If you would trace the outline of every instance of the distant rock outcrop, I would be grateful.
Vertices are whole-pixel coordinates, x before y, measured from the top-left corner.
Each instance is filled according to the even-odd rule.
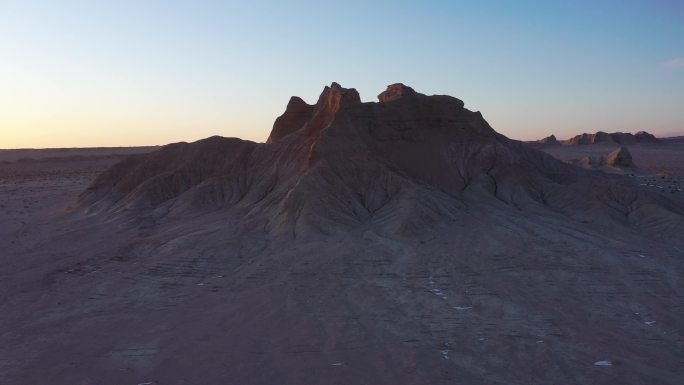
[[[381,102],[389,102],[401,98],[414,97],[418,94],[411,88],[400,83],[396,83],[388,86],[387,89],[378,95],[378,100]]]
[[[373,102],[361,102],[356,91],[332,83],[311,106],[295,96],[275,123],[267,144],[220,137],[169,145],[148,154],[134,156],[102,173],[58,226],[51,222],[55,209],[46,210],[32,232],[50,234],[58,243],[34,242],[23,224],[10,233],[0,225],[0,237],[22,254],[4,254],[0,291],[4,296],[0,321],[0,384],[81,384],[99,378],[106,384],[177,383],[302,384],[346,383],[386,385],[449,383],[486,384],[563,383],[680,385],[684,376],[681,330],[684,265],[684,206],[607,167],[577,167],[496,132],[479,112],[465,109],[463,101],[447,95],[423,95],[402,84],[392,84]],[[615,361],[614,370],[601,374],[591,370],[592,362]],[[585,151],[596,155],[608,153],[602,148],[589,148]],[[618,153],[612,164],[623,164],[626,157]]]
[[[658,143],[659,141],[655,136],[644,131],[641,131],[635,134],[618,132],[610,133],[600,131],[593,134],[583,133],[565,141],[564,143],[570,145],[584,145],[607,144],[614,144],[629,145],[647,143]]]
[[[603,163],[608,166],[614,167],[625,168],[633,168],[636,166],[633,162],[631,154],[627,147],[621,147],[611,152],[605,159]]]
[[[549,136],[539,140],[536,142],[539,144],[551,146],[558,146],[561,144],[553,134]]]

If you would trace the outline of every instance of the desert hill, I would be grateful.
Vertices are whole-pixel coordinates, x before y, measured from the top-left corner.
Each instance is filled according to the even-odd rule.
[[[246,384],[359,383],[392,384],[445,383],[491,384],[566,383],[678,384],[684,373],[684,332],[680,320],[684,315],[683,256],[684,206],[625,177],[584,170],[497,133],[478,112],[467,110],[461,100],[445,95],[426,96],[402,84],[391,85],[373,102],[362,102],[356,90],[332,83],[312,106],[294,96],[276,122],[266,144],[221,137],[168,145],[150,153],[133,155],[98,176],[67,209],[37,216],[30,226],[37,241],[0,244],[6,252],[0,277],[0,383],[205,384]],[[21,239],[26,227],[19,227],[13,239]]]
[[[254,220],[267,222],[266,229],[297,234],[335,233],[370,224],[417,230],[432,225],[458,214],[467,202],[501,204],[534,212],[563,212],[570,217],[578,215],[619,218],[620,225],[639,226],[637,211],[657,199],[632,188],[624,180],[591,175],[496,133],[479,113],[466,110],[462,101],[449,96],[425,96],[402,84],[392,85],[378,96],[380,103],[362,103],[357,92],[334,83],[323,91],[315,105],[308,105],[295,96],[291,99],[284,114],[277,119],[266,144],[216,137],[189,144],[173,144],[153,153],[130,158],[100,176],[82,197],[82,204],[92,210],[116,211],[120,215],[130,210],[139,216],[142,209],[159,219],[199,209],[228,209]],[[617,191],[618,202],[602,197],[595,199],[577,198],[589,190],[590,185],[594,191]],[[623,192],[633,197],[627,213],[614,211]]]
[[[556,137],[553,134],[549,136],[541,139],[533,143],[536,143],[542,145],[557,146],[562,144],[558,141]]]

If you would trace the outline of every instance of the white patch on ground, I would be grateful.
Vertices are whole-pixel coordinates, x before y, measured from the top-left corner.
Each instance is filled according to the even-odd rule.
[[[453,308],[460,311],[472,309],[474,307],[470,306],[454,306]]]
[[[612,362],[610,361],[604,360],[600,360],[602,361],[597,361],[593,364],[596,366],[612,366]]]
[[[332,363],[331,366],[340,366],[343,364],[340,362],[336,362],[338,363]]]
[[[657,322],[655,321],[644,321],[644,324],[649,325],[649,326],[654,324]]]
[[[441,289],[434,287],[435,282],[434,281],[432,277],[430,275],[428,283],[427,290],[431,292],[443,300],[445,300],[448,298],[444,292]]]
[[[447,350],[441,350],[441,354],[443,358],[448,360],[449,359],[448,355],[450,351],[451,350],[445,349]]]

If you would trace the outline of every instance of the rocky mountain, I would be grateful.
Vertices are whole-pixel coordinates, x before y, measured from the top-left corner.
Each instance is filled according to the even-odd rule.
[[[25,253],[13,257],[13,273],[2,276],[0,290],[6,298],[0,313],[13,315],[0,320],[8,332],[0,337],[0,357],[21,357],[2,362],[1,383],[104,384],[141,383],[168,384],[202,383],[281,384],[322,383],[414,384],[419,383],[519,384],[535,383],[678,384],[683,375],[684,312],[683,259],[684,206],[643,188],[629,178],[584,170],[498,134],[479,113],[465,109],[463,101],[447,95],[426,96],[402,84],[389,85],[376,102],[362,102],[357,91],[332,83],[312,106],[294,96],[276,122],[266,144],[216,136],[193,143],[175,143],[148,154],[134,155],[100,175],[68,213],[48,223],[58,229]]]

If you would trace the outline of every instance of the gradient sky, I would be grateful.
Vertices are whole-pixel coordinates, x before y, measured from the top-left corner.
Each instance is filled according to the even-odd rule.
[[[324,85],[334,82],[358,89],[364,101],[374,101],[387,84],[402,82],[425,94],[449,94],[462,99],[470,110],[479,110],[496,130],[514,139],[534,139],[554,133],[561,139],[581,132],[646,130],[661,135],[684,134],[684,1],[577,0],[571,1],[516,0],[512,1],[259,1],[58,1],[0,1],[0,148],[150,145],[222,135],[264,142],[275,118],[283,112],[290,95],[298,95],[313,104]]]

